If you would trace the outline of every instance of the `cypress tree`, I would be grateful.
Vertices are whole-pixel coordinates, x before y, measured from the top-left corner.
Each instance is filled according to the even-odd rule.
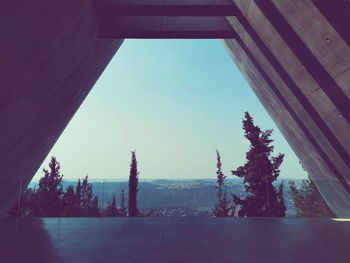
[[[226,177],[223,173],[222,170],[222,165],[221,158],[220,154],[218,150],[216,150],[217,160],[217,170],[216,175],[217,173],[217,185],[215,186],[217,189],[217,202],[212,210],[214,216],[219,217],[224,217],[233,216],[234,214],[234,208],[231,204],[230,205],[231,201],[227,199],[227,194],[225,190],[223,189],[225,184],[224,181]]]
[[[125,201],[126,201],[125,197],[124,190],[121,190],[120,197],[120,201],[119,216],[123,217],[127,216],[127,207],[125,205]]]
[[[259,126],[255,126],[252,118],[248,112],[246,112],[243,121],[243,128],[245,132],[245,137],[250,143],[250,148],[246,155],[246,164],[237,168],[237,170],[233,170],[232,174],[241,178],[242,178],[247,196],[241,199],[237,195],[233,195],[235,205],[239,207],[238,217],[284,217],[286,208],[284,203],[283,194],[283,184],[280,185],[277,190],[273,184],[279,176],[280,172],[279,168],[285,155],[279,154],[275,157],[271,157],[274,147],[270,145],[273,141],[270,137],[273,131],[271,130],[262,131]]]
[[[92,186],[88,181],[88,176],[84,177],[86,178],[83,178],[81,189],[80,202],[80,207],[82,211],[82,216],[88,216],[89,211],[90,211],[93,204],[93,193]]]
[[[44,175],[39,182],[39,187],[36,194],[36,205],[38,209],[39,216],[48,217],[55,217],[60,216],[61,205],[62,197],[63,193],[62,182],[63,175],[60,174],[60,165],[56,158],[52,156],[49,166],[50,170],[43,169]]]
[[[138,215],[137,203],[138,181],[138,175],[139,173],[137,169],[137,163],[135,151],[130,152],[132,155],[130,167],[129,183],[129,187],[128,212],[129,216],[134,217]]]
[[[74,216],[78,217],[82,216],[83,212],[82,211],[81,205],[82,201],[82,186],[81,181],[79,178],[76,186],[75,195],[75,199],[73,213]]]

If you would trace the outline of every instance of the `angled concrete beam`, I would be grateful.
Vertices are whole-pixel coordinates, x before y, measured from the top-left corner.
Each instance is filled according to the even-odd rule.
[[[154,39],[163,38],[190,38],[194,39],[219,38],[234,38],[235,34],[225,18],[226,17],[172,17],[150,16],[152,17],[140,16],[122,16],[118,17],[104,17],[100,18],[99,38],[150,38]]]
[[[228,0],[153,0],[149,1],[145,0],[96,0],[94,3],[94,14],[100,16],[234,16],[236,12],[235,6],[233,5],[232,1]]]

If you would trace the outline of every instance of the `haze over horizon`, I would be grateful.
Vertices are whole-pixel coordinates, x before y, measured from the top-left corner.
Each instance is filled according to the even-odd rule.
[[[130,151],[136,150],[141,179],[215,179],[216,162],[215,148],[219,150],[222,156],[223,170],[228,178],[234,178],[230,171],[245,163],[245,154],[249,145],[243,136],[241,120],[245,111],[249,111],[258,125],[263,129],[274,129],[273,136],[276,156],[278,152],[285,153],[285,159],[281,167],[281,179],[296,178],[301,179],[306,178],[306,174],[302,169],[297,158],[239,71],[219,40],[126,40],[121,47],[63,133],[32,180],[37,180],[43,175],[42,168],[47,167],[51,156],[56,156],[61,165],[61,171],[64,175],[64,179],[75,179],[84,177],[88,174],[91,179],[127,179],[129,174]]]

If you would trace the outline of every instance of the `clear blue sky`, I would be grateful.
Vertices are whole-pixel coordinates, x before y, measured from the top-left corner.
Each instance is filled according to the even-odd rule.
[[[37,179],[42,176],[42,167],[47,167],[51,155],[55,155],[61,164],[61,170],[66,179],[81,178],[87,174],[93,179],[127,179],[129,171],[130,151],[136,149],[141,179],[215,178],[216,148],[221,152],[224,170],[227,176],[233,178],[229,171],[243,164],[248,145],[243,136],[241,120],[245,111],[249,111],[255,119],[255,123],[266,129],[274,128],[275,151],[285,153],[281,176],[285,178],[305,178],[306,174],[301,168],[297,158],[232,61],[221,40],[126,40],[123,44],[57,142],[35,177]]]

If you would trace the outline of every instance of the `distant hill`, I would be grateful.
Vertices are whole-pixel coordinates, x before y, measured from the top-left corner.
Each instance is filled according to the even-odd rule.
[[[139,184],[138,203],[141,210],[146,211],[153,209],[157,211],[163,211],[174,210],[176,207],[182,210],[190,211],[201,215],[205,215],[209,214],[216,201],[215,179],[174,180],[158,179],[156,180],[148,180],[144,181],[140,180]],[[94,194],[98,196],[100,201],[100,206],[106,207],[107,203],[111,198],[113,193],[117,196],[117,200],[119,200],[119,194],[123,188],[127,197],[128,189],[128,181],[100,181],[92,180]],[[226,179],[226,189],[229,199],[232,192],[242,197],[245,195],[241,179]],[[293,217],[297,214],[289,193],[288,180],[284,180],[284,192],[287,209],[287,216]],[[63,181],[64,189],[69,185],[76,185],[76,181]],[[302,180],[294,180],[298,186]],[[29,187],[34,187],[36,183],[31,183]],[[282,180],[277,180],[278,185]]]

